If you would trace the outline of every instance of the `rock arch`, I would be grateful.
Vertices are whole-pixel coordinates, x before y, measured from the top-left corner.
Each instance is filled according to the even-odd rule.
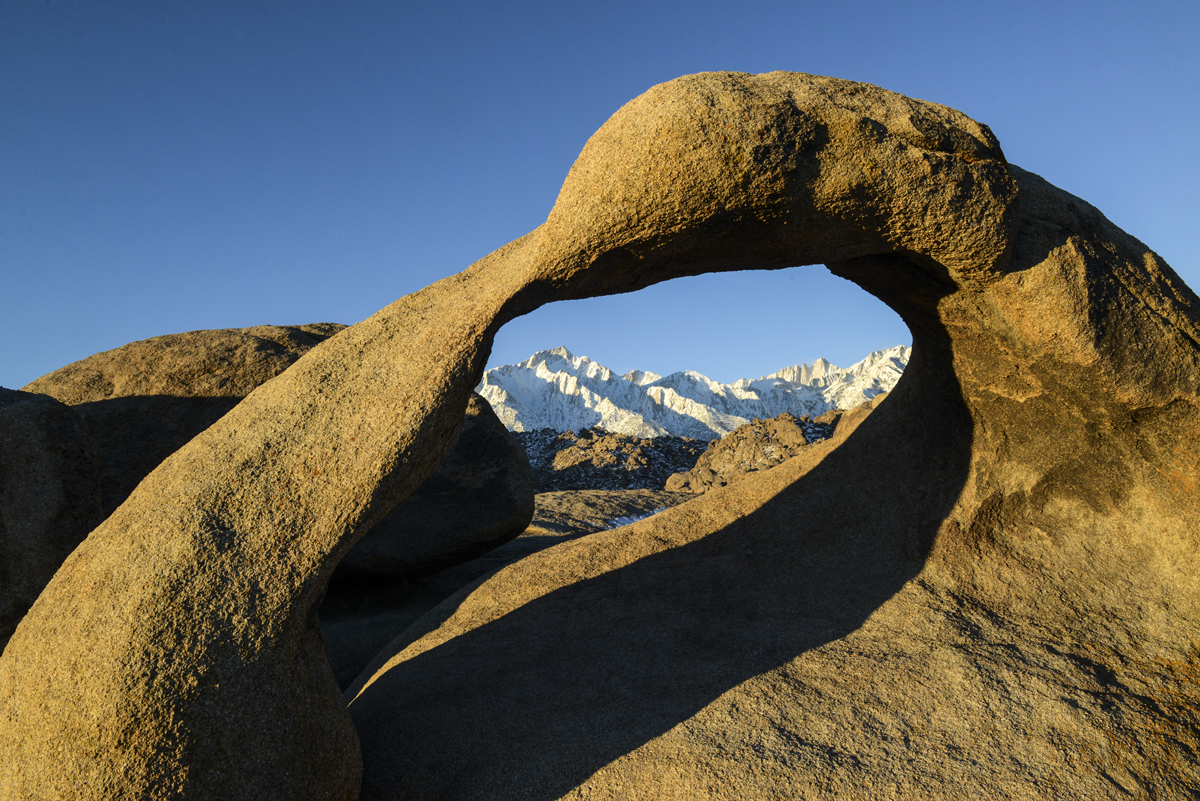
[[[865,793],[864,776],[919,797],[952,785],[1102,796],[1126,785],[1168,794],[1196,784],[1197,717],[1195,449],[1200,361],[1199,301],[1167,265],[1085,203],[1008,163],[989,129],[950,109],[861,84],[806,75],[709,73],[660,84],[622,108],[587,142],[545,224],[459,273],[404,298],[316,348],[161,465],[67,561],[14,635],[0,662],[0,787],[13,799],[55,792],[81,798],[172,797],[351,798],[359,791],[359,744],[324,657],[313,614],[334,565],[359,536],[426,477],[454,438],[496,330],[508,320],[554,300],[623,292],[699,272],[823,263],[887,302],[914,333],[914,360],[897,390],[840,448],[693,502],[625,531],[550,552],[537,564],[499,574],[399,654],[387,654],[351,707],[365,740],[367,798],[395,792],[388,783],[428,780],[426,792],[505,797],[495,777],[525,782],[536,799],[651,780],[646,764],[668,778],[660,790],[686,797],[700,787]],[[485,710],[525,747],[550,732],[578,745],[523,765],[521,747],[493,759],[466,754],[449,727],[470,717],[435,695],[417,703],[409,682],[485,666],[489,647],[577,614],[590,597],[637,643],[654,645],[630,672],[590,671],[600,691],[634,684],[641,709],[606,720],[503,699]],[[772,712],[748,699],[787,687],[806,704],[782,714],[776,733],[792,732],[794,769],[722,766],[706,715]],[[955,759],[953,733],[927,683],[950,678],[963,721],[995,726],[981,748],[1010,762]],[[889,709],[862,753],[845,753],[825,732],[852,711]],[[1030,677],[1019,720],[1006,728],[978,700],[1018,693],[1011,675]],[[671,582],[698,563],[709,582],[695,609],[672,603]],[[675,694],[646,685],[674,657],[703,659]],[[429,746],[403,751],[394,724],[418,721]],[[625,584],[638,599],[668,601],[662,618],[620,605]],[[886,742],[906,738],[923,770],[907,773]],[[1084,693],[1043,719],[1038,704],[1074,687]],[[708,766],[663,756],[685,739]],[[891,684],[854,673],[873,659],[888,666]],[[730,643],[694,625],[697,612],[711,614]],[[733,569],[730,583],[716,566],[735,558],[769,573]],[[886,470],[867,472],[853,457],[877,458]],[[838,680],[846,698],[820,706]],[[603,697],[574,699],[600,715]],[[888,650],[889,637],[923,646]]]

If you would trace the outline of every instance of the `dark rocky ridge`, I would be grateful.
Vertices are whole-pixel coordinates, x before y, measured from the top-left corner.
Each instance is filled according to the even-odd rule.
[[[806,415],[798,418],[787,412],[770,419],[757,419],[712,442],[694,466],[669,477],[664,486],[666,490],[701,494],[733,483],[747,475],[774,467],[802,452],[804,448],[831,437],[843,412],[833,409],[814,420]],[[872,407],[883,399],[886,393],[861,406]]]
[[[831,437],[842,412],[836,409],[812,420],[808,415],[797,418],[788,413],[764,420],[755,420],[718,439],[709,441],[669,436],[642,438],[606,431],[598,426],[577,432],[542,429],[514,434],[526,449],[534,475],[537,493],[571,490],[666,489],[673,491],[698,492],[730,483],[735,476],[772,467],[796,454],[799,448]]]
[[[608,432],[600,428],[590,428],[577,432],[546,429],[515,433],[528,453],[537,493],[574,490],[662,489],[668,478],[675,472],[690,469],[708,446],[707,442],[686,437],[661,436],[649,439]]]

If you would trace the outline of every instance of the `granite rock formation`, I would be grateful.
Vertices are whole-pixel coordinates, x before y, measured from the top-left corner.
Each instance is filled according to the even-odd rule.
[[[0,388],[0,653],[16,627],[65,558],[101,520],[100,477],[94,443],[78,415],[71,408],[47,396]]]
[[[160,465],[60,568],[0,658],[0,783],[9,797],[135,798],[154,791],[193,797],[344,798],[362,798],[761,797],[1183,797],[1199,786],[1200,721],[1197,461],[1200,301],[1161,259],[1081,200],[1008,163],[991,131],[958,112],[871,86],[809,75],[706,73],[658,85],[622,108],[587,142],[545,224],[459,273],[406,297],[315,348]],[[427,614],[341,702],[312,614],[333,568],[358,537],[429,475],[453,442],[499,326],[550,301],[630,291],[686,274],[816,263],[856,282],[900,313],[914,336],[912,359],[890,397],[858,425],[776,467],[632,525],[568,542],[508,566]]]
[[[107,517],[157,465],[225,414],[254,389],[285,370],[312,347],[346,327],[338,324],[323,323],[298,326],[259,326],[241,329],[204,330],[155,337],[89,356],[28,383],[24,391],[46,394],[74,407],[95,438],[101,462],[103,506]]]
[[[244,329],[197,331],[152,338],[88,357],[34,381],[19,395],[70,416],[92,449],[93,490],[104,508],[87,517],[87,528],[76,519],[72,535],[37,545],[14,526],[10,549],[24,566],[21,580],[12,582],[13,606],[4,639],[72,548],[122,503],[134,487],[162,461],[223,416],[260,385],[286,370],[311,348],[346,328],[341,324],[326,323],[300,326],[260,326]],[[474,395],[465,411],[463,432],[433,475],[368,533],[344,559],[339,574],[344,577],[325,597],[332,607],[344,608],[348,584],[367,575],[410,578],[433,574],[450,565],[470,560],[522,533],[532,518],[534,506],[532,478],[525,451],[480,397]],[[41,524],[63,527],[71,515],[81,516],[90,509],[80,501],[70,513],[59,510],[57,520]],[[73,492],[85,492],[89,485],[73,473]],[[25,477],[7,475],[10,495]],[[75,441],[60,431],[64,453]],[[333,649],[345,642],[335,637]]]
[[[462,432],[447,455],[418,490],[404,500],[356,544],[338,566],[319,611],[327,652],[340,688],[348,685],[383,646],[415,619],[466,583],[487,571],[494,560],[478,559],[524,533],[535,515],[535,495],[528,457],[517,438],[503,426],[486,401],[474,393],[467,405]]]
[[[735,482],[748,474],[773,467],[794,456],[811,443],[827,439],[832,435],[835,424],[814,421],[807,416],[797,418],[789,413],[784,413],[773,418],[753,420],[718,440],[711,443],[692,468],[671,475],[663,485],[666,490],[701,494]],[[838,412],[826,412],[830,417]]]
[[[665,482],[674,473],[690,469],[705,450],[706,442],[686,437],[660,436],[652,438],[642,438],[592,428],[579,431],[560,432],[548,429],[516,433],[529,456],[538,493],[575,490],[662,489]]]
[[[99,446],[105,515],[110,514],[157,465],[230,410],[254,389],[285,370],[314,346],[347,327],[333,322],[296,326],[258,326],[250,328],[195,331],[151,338],[88,357],[33,381],[24,391],[47,394],[70,405],[80,414]],[[478,395],[468,405],[463,436],[427,483],[380,523],[342,561],[338,575],[386,574],[411,577],[430,574],[459,561],[465,561],[520,534],[532,519],[534,494],[525,451]]]

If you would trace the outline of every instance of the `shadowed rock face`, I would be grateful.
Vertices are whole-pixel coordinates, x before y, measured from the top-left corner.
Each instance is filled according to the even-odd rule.
[[[162,336],[135,342],[73,363],[31,382],[24,390],[48,395],[73,406],[98,444],[105,516],[113,512],[157,465],[229,411],[254,389],[282,372],[313,347],[347,327],[333,322],[296,326],[259,326],[242,329],[203,330]],[[467,406],[462,435],[427,482],[370,531],[339,565],[339,575],[383,575],[421,577],[477,556],[521,534],[532,519],[534,504],[532,478],[525,451],[481,397],[475,395]]]
[[[628,291],[697,272],[823,263],[882,299],[904,318],[914,337],[913,359],[896,389],[857,429],[780,466],[636,524],[548,549],[451,598],[352,691],[351,711],[362,742],[363,798],[754,797],[812,795],[944,797],[947,788],[999,796],[1181,795],[1197,785],[1196,433],[1200,356],[1197,297],[1153,254],[1082,201],[1007,163],[990,131],[955,111],[865,85],[804,75],[709,73],[663,83],[625,106],[588,141],[545,224],[460,273],[403,299],[313,350],[162,464],[65,563],[0,658],[0,784],[13,799],[70,791],[78,798],[134,798],[150,792],[249,798],[350,798],[359,787],[359,744],[323,654],[312,611],[334,566],[360,533],[421,483],[453,439],[498,327],[548,301]]]
[[[526,453],[517,438],[505,428],[486,400],[474,392],[468,403],[461,434],[437,469],[416,492],[408,497],[356,544],[339,564],[334,577],[350,580],[363,576],[416,578],[431,575],[449,566],[469,561],[519,536],[531,522],[535,508],[533,476]]]
[[[66,405],[43,395],[0,388],[0,653],[4,650],[10,635],[63,560],[101,520],[100,479],[94,442],[77,414]]]
[[[620,518],[643,517],[690,499],[688,495],[657,490],[581,490],[544,493],[536,496],[536,509],[531,523],[520,536],[476,558],[419,579],[359,576],[340,582],[336,575],[320,608],[320,621],[329,659],[341,688],[348,688],[375,657],[413,623],[456,592],[503,567],[553,545],[613,527]]]

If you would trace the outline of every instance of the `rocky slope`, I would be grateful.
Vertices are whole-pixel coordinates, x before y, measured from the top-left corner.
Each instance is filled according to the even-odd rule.
[[[795,456],[809,446],[832,436],[843,412],[831,411],[814,420],[806,416],[799,418],[787,413],[768,419],[756,419],[718,440],[713,441],[695,464],[669,477],[664,486],[666,490],[701,494],[733,483],[747,475],[774,467]],[[868,409],[885,398],[885,394],[855,408]]]
[[[539,493],[569,490],[613,490],[634,489],[661,490],[671,474],[690,469],[705,450],[707,443],[686,437],[661,436],[651,439],[608,432],[598,428],[561,432],[548,429],[516,433],[517,438],[524,445],[533,469],[535,488]]]
[[[511,431],[531,431],[545,428],[561,431],[600,427],[608,431],[646,439],[666,435],[711,440],[729,433],[752,419],[774,417],[784,412],[815,417],[835,408],[850,409],[894,387],[910,358],[911,348],[898,346],[874,353],[849,368],[839,368],[820,358],[812,365],[796,365],[755,380],[744,378],[732,384],[721,384],[691,370],[664,376],[636,370],[621,376],[583,356],[575,356],[564,347],[538,353],[521,363],[488,369],[477,389]]]
[[[536,491],[667,489],[673,491],[699,493],[728,484],[747,473],[772,467],[797,454],[800,448],[830,438],[842,411],[830,411],[815,420],[806,416],[798,418],[786,412],[773,418],[755,419],[723,437],[707,442],[687,437],[661,436],[643,439],[598,428],[560,432],[549,428],[514,434],[526,449],[533,471]],[[887,394],[862,405],[868,407]]]

